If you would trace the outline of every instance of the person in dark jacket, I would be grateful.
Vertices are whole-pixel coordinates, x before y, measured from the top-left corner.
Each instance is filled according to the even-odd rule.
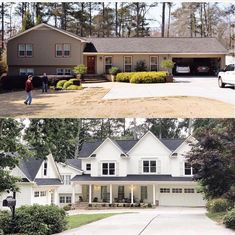
[[[47,73],[44,73],[42,79],[42,93],[47,92],[48,88],[48,78],[46,74]]]
[[[32,94],[33,86],[32,82],[33,76],[31,75],[29,75],[27,80],[25,84],[25,90],[27,94],[27,97],[25,101],[24,102],[25,105],[31,105],[32,101]]]

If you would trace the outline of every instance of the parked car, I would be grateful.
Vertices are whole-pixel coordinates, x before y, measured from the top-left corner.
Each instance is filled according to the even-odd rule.
[[[178,73],[189,74],[191,71],[190,66],[186,64],[177,64],[176,67],[176,73]]]
[[[209,74],[210,70],[210,67],[206,65],[198,65],[196,68],[196,73],[203,74],[201,73],[205,74],[203,73],[208,74]]]
[[[235,64],[230,64],[226,66],[224,70],[220,71],[218,75],[218,83],[219,87],[224,88],[226,84],[235,85]]]

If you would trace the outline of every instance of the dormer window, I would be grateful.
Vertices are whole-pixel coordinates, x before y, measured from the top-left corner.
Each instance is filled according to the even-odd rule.
[[[86,171],[91,171],[91,165],[92,164],[88,163],[86,165]]]
[[[193,169],[190,163],[186,162],[184,164],[184,174],[188,176],[192,176],[193,174]]]
[[[115,175],[115,163],[102,163],[102,175]]]
[[[43,175],[46,176],[47,176],[47,171],[48,165],[47,161],[44,161],[43,170]]]

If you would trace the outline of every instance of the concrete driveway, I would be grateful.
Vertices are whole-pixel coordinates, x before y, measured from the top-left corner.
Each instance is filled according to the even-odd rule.
[[[144,209],[135,213],[133,209],[131,214],[118,214],[108,218],[82,226],[82,227],[61,233],[61,235],[125,235],[123,234],[132,235],[203,235],[230,235],[235,234],[232,230],[227,229],[223,226],[217,224],[205,216],[205,209],[201,208],[172,208],[160,207],[154,210],[149,210],[145,211]]]
[[[235,90],[232,86],[223,89],[218,87],[217,81],[217,77],[175,77],[176,82],[172,83],[156,84],[140,84],[118,83],[113,83],[93,84],[93,86],[102,86],[107,87],[112,89],[102,98],[105,99],[125,99],[129,98],[150,97],[178,96],[191,96],[202,97],[217,100],[234,105],[235,105]],[[87,86],[92,86],[91,84]]]

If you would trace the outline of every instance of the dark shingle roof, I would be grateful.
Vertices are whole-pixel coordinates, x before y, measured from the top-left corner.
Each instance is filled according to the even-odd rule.
[[[78,175],[73,178],[72,181],[113,181],[192,181],[192,177],[174,177],[170,175],[139,175],[135,174],[131,175],[128,175],[124,177],[91,177],[91,176],[87,174],[82,174],[84,175]]]
[[[205,53],[212,54],[216,53],[221,54],[227,54],[227,51],[223,45],[215,38],[179,38],[181,37],[174,38],[146,37],[140,38],[136,38],[130,37],[132,38],[86,38],[87,41],[92,42],[85,47],[84,52],[114,53],[176,53],[198,53],[196,54]]]
[[[81,159],[67,159],[65,163],[68,165],[73,167],[79,170],[81,170]]]
[[[35,180],[36,184],[39,185],[62,185],[62,181],[61,183],[60,179],[56,178],[38,178],[36,179]]]
[[[103,141],[99,140],[98,141],[86,142],[83,143],[80,153],[79,158],[84,158],[88,157],[101,145]],[[160,139],[160,140],[167,148],[173,152],[174,151],[186,140],[184,139]],[[117,144],[121,149],[124,153],[126,153],[140,140],[113,140],[113,142]]]
[[[32,181],[34,180],[39,169],[43,161],[43,159],[39,159],[29,158],[27,159],[21,160],[19,164],[19,167],[22,171],[27,177],[28,179]]]

